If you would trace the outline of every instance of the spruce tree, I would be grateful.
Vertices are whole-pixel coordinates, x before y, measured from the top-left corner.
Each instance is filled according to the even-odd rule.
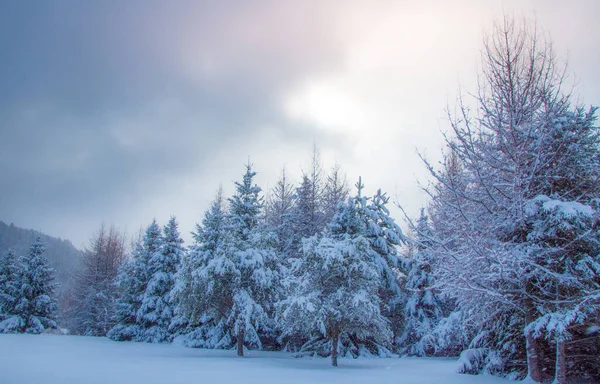
[[[149,271],[149,264],[152,257],[160,251],[162,243],[161,228],[154,219],[146,230],[142,239],[136,243],[130,260],[122,265],[118,272],[117,283],[119,290],[119,297],[117,301],[116,318],[118,323],[106,334],[109,338],[120,341],[130,340],[137,341],[145,340],[144,330],[147,323],[144,317],[146,307],[142,311],[142,303],[151,275]]]
[[[146,280],[145,272],[146,268],[143,262],[143,245],[140,239],[136,243],[130,259],[124,262],[119,269],[116,283],[119,293],[116,302],[116,325],[107,333],[107,337],[119,341],[124,341],[137,340],[141,332],[136,319],[138,310],[141,305],[141,295],[143,294]]]
[[[137,320],[143,328],[140,336],[141,340],[149,342],[163,342],[172,340],[169,328],[175,312],[170,297],[170,293],[174,286],[176,269],[184,253],[183,242],[177,229],[178,225],[176,218],[172,217],[164,228],[162,238],[156,232],[148,233],[147,250],[149,256],[147,268],[148,278],[148,283],[141,301],[141,306],[138,311]]]
[[[370,339],[383,344],[388,343],[392,336],[388,321],[381,313],[381,302],[378,294],[379,286],[379,271],[372,255],[370,242],[363,236],[365,225],[352,198],[347,203],[339,206],[339,210],[330,226],[328,233],[322,237],[314,236],[304,241],[303,248],[303,257],[294,264],[289,284],[292,288],[292,294],[280,303],[281,308],[279,318],[282,325],[283,337],[315,332],[325,339],[330,350],[332,365],[337,366],[338,347],[348,345],[350,337],[364,340]],[[311,349],[310,341],[303,349]]]
[[[432,232],[424,209],[421,209],[421,216],[417,219],[412,242],[415,251],[409,259],[404,260],[403,268],[407,273],[405,287],[408,296],[404,308],[405,319],[404,324],[404,330],[399,342],[404,353],[420,356],[431,355],[436,352],[436,342],[433,338],[433,332],[443,315],[443,303],[435,287],[432,272],[434,260],[428,250],[432,237]]]
[[[531,280],[538,282],[535,297],[539,317],[527,326],[526,331],[535,337],[548,342],[547,349],[554,349],[551,353],[555,358],[555,383],[564,384],[567,380],[567,375],[600,378],[600,368],[583,357],[599,355],[600,347],[596,344],[590,343],[584,329],[600,319],[600,228],[600,212],[597,203],[585,204],[572,201],[564,201],[543,196],[539,196],[528,205],[528,225],[531,229],[524,251],[528,253],[528,259],[539,268],[523,270]],[[567,365],[567,357],[576,356],[582,359],[576,365]]]
[[[390,214],[387,204],[389,203],[389,198],[379,188],[373,198],[368,198],[362,195],[363,186],[361,177],[357,184],[357,194],[354,198],[354,203],[359,214],[364,223],[364,236],[370,243],[372,252],[372,256],[379,272],[382,288],[388,290],[397,297],[401,292],[398,276],[398,269],[400,265],[400,260],[397,248],[406,243],[406,239],[402,231]]]
[[[227,311],[226,304],[229,290],[226,279],[213,280],[210,274],[209,263],[214,263],[222,254],[226,233],[227,216],[222,188],[219,188],[215,199],[205,213],[201,224],[196,224],[196,229],[192,234],[194,242],[188,253],[184,256],[176,275],[174,288],[171,292],[175,307],[175,316],[170,327],[175,331],[184,334],[184,341],[186,345],[194,347],[213,348],[223,348],[231,345],[231,338],[223,314]]]
[[[221,208],[217,205],[213,207],[218,214],[208,215],[196,239],[202,242],[197,248],[199,262],[200,266],[192,272],[194,289],[201,292],[199,301],[193,313],[201,324],[197,331],[204,335],[210,343],[217,347],[229,347],[236,341],[238,356],[243,356],[244,344],[262,348],[261,334],[272,329],[273,303],[279,299],[281,274],[275,239],[262,223],[262,199],[260,195],[261,189],[252,182],[255,174],[248,163],[242,182],[236,182],[236,192],[229,200],[230,210],[225,219],[226,224],[222,230],[223,220]]]
[[[21,267],[13,250],[10,249],[5,252],[0,260],[0,329],[7,329],[9,324],[1,325],[3,321],[12,317],[15,313],[15,308],[18,298],[19,282],[19,278],[21,275]]]
[[[12,316],[3,322],[2,332],[13,332],[40,333],[49,328],[56,328],[56,314],[57,306],[52,294],[55,288],[54,279],[55,271],[48,266],[48,261],[44,254],[45,248],[39,236],[31,246],[28,255],[21,258],[22,269],[18,279],[17,299]]]
[[[364,186],[361,178],[358,179],[356,196],[352,199],[364,225],[364,231],[363,236],[369,241],[370,247],[369,254],[378,271],[380,288],[378,292],[382,307],[381,311],[391,322],[393,331],[396,339],[400,336],[403,319],[403,311],[402,304],[405,295],[400,285],[400,273],[401,268],[398,250],[406,241],[404,234],[391,216],[388,208],[389,198],[379,188],[373,197],[369,198],[363,195]]]
[[[275,239],[262,223],[262,201],[260,187],[253,183],[253,179],[256,174],[248,163],[242,182],[236,182],[236,192],[233,197],[229,199],[230,209],[228,220],[228,228],[231,234],[230,242],[225,251],[233,265],[232,271],[235,276],[235,283],[231,292],[231,306],[229,316],[233,334],[236,336],[238,356],[243,356],[243,347],[245,342],[261,347],[260,332],[271,328],[271,318],[274,311],[273,305],[278,299],[280,289],[281,265],[275,249],[276,244]]]

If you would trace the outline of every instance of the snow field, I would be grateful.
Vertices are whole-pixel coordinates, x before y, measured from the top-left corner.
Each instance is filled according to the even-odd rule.
[[[98,384],[102,383],[121,384],[180,384],[187,383],[202,384],[206,383],[267,384],[325,383],[332,384],[373,383],[416,384],[454,384],[467,383],[482,384],[507,383],[511,381],[489,376],[475,376],[456,374],[456,360],[427,358],[341,358],[339,368],[331,367],[329,359],[315,358],[294,358],[291,353],[277,352],[247,351],[247,357],[239,358],[233,350],[208,350],[187,348],[171,344],[153,344],[126,342],[115,342],[105,338],[51,335],[0,334],[0,384]]]

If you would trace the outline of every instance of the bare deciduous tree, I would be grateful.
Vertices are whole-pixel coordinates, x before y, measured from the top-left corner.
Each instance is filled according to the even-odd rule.
[[[97,336],[104,336],[114,324],[115,301],[117,292],[115,281],[119,268],[126,257],[125,234],[112,226],[107,228],[103,223],[90,241],[90,246],[85,250],[82,270],[77,274],[75,286],[70,293],[64,321],[73,333]]]

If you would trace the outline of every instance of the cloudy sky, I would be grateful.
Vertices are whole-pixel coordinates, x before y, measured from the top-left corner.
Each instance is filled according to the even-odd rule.
[[[318,144],[326,168],[339,161],[352,182],[361,174],[369,192],[380,186],[414,213],[427,201],[416,181],[427,182],[427,175],[417,156],[418,150],[434,161],[440,157],[441,131],[448,129],[443,110],[454,102],[458,88],[474,90],[483,35],[503,13],[534,19],[551,39],[560,58],[569,60],[569,79],[580,102],[600,106],[600,23],[600,1],[585,1],[255,1],[119,1],[41,0],[28,2],[0,2],[0,220],[72,240],[80,248],[103,221],[135,233],[154,217],[164,223],[172,213],[178,216],[185,239],[206,208],[221,182],[227,194],[233,193],[232,181],[239,179],[249,157],[255,165],[259,185],[269,190],[284,165],[296,179],[309,166],[313,143]]]

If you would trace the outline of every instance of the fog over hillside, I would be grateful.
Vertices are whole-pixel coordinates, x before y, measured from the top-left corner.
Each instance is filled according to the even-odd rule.
[[[29,248],[35,239],[40,236],[46,247],[46,256],[49,260],[52,267],[56,269],[56,275],[59,285],[57,288],[57,294],[62,293],[71,283],[73,274],[79,267],[83,252],[75,247],[69,240],[53,237],[31,229],[26,229],[18,227],[13,224],[6,224],[0,220],[0,255],[7,251],[6,250],[11,249],[15,251],[18,256],[27,254]]]

